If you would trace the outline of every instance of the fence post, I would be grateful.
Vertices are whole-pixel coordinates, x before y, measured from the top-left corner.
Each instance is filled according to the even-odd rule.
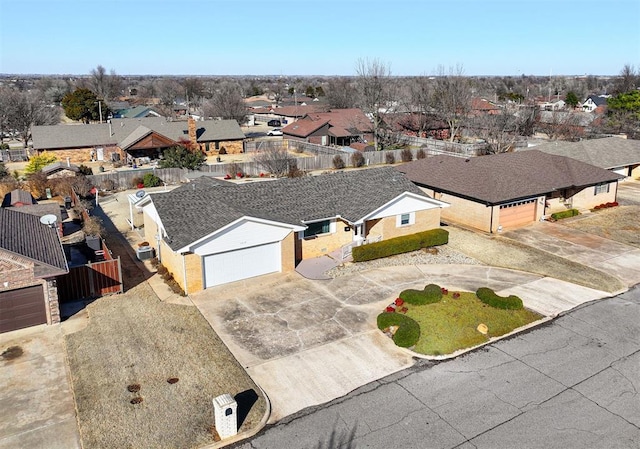
[[[88,269],[88,280],[90,292],[89,292],[91,297],[95,297],[95,291],[94,280],[92,264],[90,261],[87,265]]]

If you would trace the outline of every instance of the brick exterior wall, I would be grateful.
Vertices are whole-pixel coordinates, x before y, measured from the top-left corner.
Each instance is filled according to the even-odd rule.
[[[202,151],[209,155],[214,155],[219,154],[220,149],[225,148],[227,154],[241,154],[244,152],[244,148],[243,141],[239,140],[234,141],[222,141],[218,142],[218,149],[216,149],[216,142],[209,142],[201,143],[200,147]]]
[[[440,208],[436,208],[422,211],[415,212],[415,224],[397,227],[397,216],[392,216],[381,219],[368,221],[366,224],[366,237],[370,238],[379,236],[383,239],[388,239],[401,236],[413,234],[433,229],[440,228]]]
[[[283,273],[290,272],[295,270],[295,243],[297,236],[296,232],[291,232],[281,241],[281,255],[282,271]]]
[[[0,292],[9,291],[27,287],[41,285],[44,293],[45,308],[47,317],[47,325],[56,324],[60,322],[60,315],[58,299],[57,288],[55,279],[46,280],[34,278],[33,273],[34,263],[23,258],[4,251],[0,250],[0,267],[2,268],[0,276]],[[7,283],[6,288],[4,283]]]
[[[313,238],[304,239],[301,241],[302,247],[302,258],[307,259],[321,256],[337,249],[347,244],[352,242],[352,230],[346,231],[343,229],[349,225],[345,222],[338,219],[336,222],[336,232],[317,236]]]
[[[580,209],[591,209],[600,204],[616,201],[617,191],[617,183],[609,183],[609,192],[600,193],[596,195],[594,186],[588,187],[578,191],[567,191],[558,193],[555,197],[549,198],[547,200],[546,214],[549,214],[566,210],[571,208]],[[567,201],[560,201],[559,195],[567,195],[562,198]]]
[[[91,150],[95,151],[95,148],[103,148],[103,158],[104,162],[111,162],[112,158],[111,154],[119,152],[118,151],[117,147],[113,145],[98,145],[96,146],[79,148],[46,150],[47,153],[55,155],[60,162],[66,162],[68,157],[70,162],[70,163],[79,164],[83,164],[91,161]],[[45,151],[38,151],[39,154]],[[96,156],[97,158],[97,151]]]

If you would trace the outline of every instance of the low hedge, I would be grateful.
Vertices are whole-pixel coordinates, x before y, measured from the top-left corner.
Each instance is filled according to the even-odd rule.
[[[382,258],[394,255],[418,250],[422,248],[443,245],[448,243],[448,231],[441,229],[430,230],[405,236],[398,237],[383,241],[360,246],[353,248],[352,253],[353,261],[360,262]]]
[[[579,215],[579,211],[576,209],[568,209],[568,210],[551,214],[551,217],[556,220],[567,218]]]
[[[442,297],[442,291],[441,287],[435,284],[427,284],[423,290],[408,289],[401,292],[399,297],[407,303],[414,305],[422,305],[435,303],[440,301]]]
[[[511,295],[507,297],[502,297],[496,294],[492,289],[486,287],[482,287],[477,290],[476,295],[480,300],[482,302],[492,307],[500,309],[516,310],[523,309],[523,304],[521,299],[515,295]]]
[[[398,346],[407,348],[415,345],[418,341],[420,337],[420,326],[418,322],[405,315],[394,312],[383,312],[377,316],[377,324],[379,329],[383,330],[391,326],[399,326],[396,332],[393,336],[394,343]]]

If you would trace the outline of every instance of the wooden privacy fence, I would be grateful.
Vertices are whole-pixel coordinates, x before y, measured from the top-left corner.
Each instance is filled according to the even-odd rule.
[[[152,173],[158,177],[167,184],[178,184],[184,180],[188,170],[184,169],[176,168],[158,169],[160,168],[146,168],[144,169],[139,169],[122,171],[118,171],[87,176],[91,183],[99,188],[109,190],[123,190],[135,188],[134,180],[141,179],[148,173]]]
[[[105,260],[98,262],[88,263],[84,265],[70,268],[68,275],[59,277],[57,283],[59,301],[65,302],[93,298],[110,294],[119,293],[123,293],[123,286],[121,265],[119,257],[114,259],[103,241],[102,250]]]

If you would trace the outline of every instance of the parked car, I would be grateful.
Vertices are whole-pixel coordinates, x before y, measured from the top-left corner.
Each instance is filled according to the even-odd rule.
[[[281,127],[282,125],[281,121],[276,119],[268,121],[268,126],[273,127]]]
[[[267,133],[267,136],[282,136],[283,134],[281,128],[274,128]]]

